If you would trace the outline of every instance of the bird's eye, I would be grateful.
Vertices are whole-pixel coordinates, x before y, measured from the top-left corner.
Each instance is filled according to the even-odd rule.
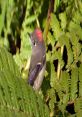
[[[33,45],[36,46],[36,42],[34,41]]]

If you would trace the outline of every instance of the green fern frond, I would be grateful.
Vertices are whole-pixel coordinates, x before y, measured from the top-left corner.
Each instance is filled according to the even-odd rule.
[[[70,37],[70,39],[72,46],[73,54],[75,63],[76,62],[77,62],[79,58],[79,56],[81,53],[81,43],[80,45],[78,37],[75,33],[71,32],[73,33],[69,33]]]
[[[58,38],[60,35],[62,30],[61,30],[59,22],[55,14],[51,14],[51,20],[50,25],[53,32],[54,36],[56,39],[57,41],[58,39]]]
[[[75,101],[74,106],[75,104],[75,111],[77,116],[80,117],[82,113],[82,98],[77,98]]]
[[[73,61],[73,54],[72,49],[70,43],[69,36],[68,35],[70,34],[67,33],[62,34],[59,38],[59,42],[62,47],[62,45],[66,46],[68,59],[67,60],[67,66],[65,67],[69,68]]]
[[[82,29],[79,24],[77,24],[72,21],[71,21],[69,25],[69,31],[72,32],[73,32],[78,35],[79,38],[82,39],[82,32],[81,34],[82,30]]]
[[[79,97],[82,97],[82,63],[79,68]]]
[[[50,82],[51,88],[52,86],[55,90],[57,76],[56,73],[55,71],[54,73],[55,67],[54,69],[54,65],[55,64],[51,63],[51,71],[50,75],[51,74],[50,78]]]
[[[64,13],[60,13],[59,16],[59,17],[61,21],[61,27],[64,31],[65,30],[67,23],[67,21],[66,12],[62,12]]]
[[[78,90],[78,68],[77,67],[73,69],[72,68],[71,75],[71,85],[70,89],[71,93],[70,94],[70,98],[71,100],[75,100],[78,96],[77,94]]]
[[[5,3],[5,0],[1,1],[0,0],[0,4],[2,11],[2,13],[0,15],[0,35],[1,37],[1,33],[2,29],[4,26],[5,15],[6,11],[7,1]]]
[[[61,92],[59,96],[60,98],[60,103],[63,104],[61,103],[66,104],[67,104],[67,103],[69,99],[69,93],[70,81],[70,77],[68,73],[64,71],[64,72],[61,73],[60,86],[61,84],[61,90],[62,94]]]
[[[7,52],[6,49],[2,48],[0,48],[0,109],[1,107],[0,113],[2,113],[5,117],[5,113],[2,111],[6,109],[8,110],[7,112],[10,116],[11,117],[12,114],[15,113],[17,117],[18,117],[19,114],[18,113],[20,110],[20,114],[24,116],[26,116],[26,115],[30,117],[34,116],[35,117],[47,117],[49,116],[49,112],[47,106],[43,103],[42,99],[37,95],[39,94],[35,94],[35,93],[31,87],[26,83],[25,82],[24,80],[20,78],[20,73],[10,53]]]

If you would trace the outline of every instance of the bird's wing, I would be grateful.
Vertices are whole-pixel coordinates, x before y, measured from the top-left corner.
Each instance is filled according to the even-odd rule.
[[[35,80],[37,77],[39,73],[42,68],[42,64],[40,63],[38,63],[34,68],[33,70],[30,70],[29,75],[28,81],[30,85],[33,85]]]

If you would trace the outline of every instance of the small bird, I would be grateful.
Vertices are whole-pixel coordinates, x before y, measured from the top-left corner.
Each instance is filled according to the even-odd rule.
[[[31,33],[30,38],[32,46],[32,52],[30,64],[29,72],[28,79],[28,83],[33,86],[34,90],[38,90],[37,91],[40,89],[44,76],[46,65],[46,53],[45,44],[43,38],[42,31],[38,28],[36,28],[32,34]]]

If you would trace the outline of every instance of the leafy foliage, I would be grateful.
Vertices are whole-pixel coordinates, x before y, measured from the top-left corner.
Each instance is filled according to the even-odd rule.
[[[46,108],[41,100],[38,96],[40,95],[47,104],[49,109],[50,117],[57,116],[62,116],[60,117],[69,116],[81,116],[82,114],[82,78],[82,1],[80,0],[50,0],[50,1],[44,0],[35,0],[37,1],[29,0],[1,0],[0,3],[0,46],[4,47],[7,49],[5,50],[1,48],[0,51],[0,86],[2,86],[1,91],[1,99],[0,104],[5,106],[1,106],[0,114],[1,112],[3,117],[3,114],[4,110],[12,116],[16,115],[19,116],[23,114],[25,116],[29,116],[27,115],[33,116],[37,115],[38,116],[47,116],[47,110],[43,109]],[[41,91],[39,94],[35,94],[30,87],[25,83],[24,79],[27,79],[28,70],[30,61],[31,52],[30,39],[29,35],[35,28],[36,27],[41,27],[44,32],[43,32],[46,47],[46,71],[44,81],[42,85]],[[49,14],[49,5],[51,1],[55,1],[54,2],[54,5],[50,5],[55,7],[51,9],[52,13]],[[6,52],[6,50],[12,53],[14,60],[13,60],[11,55],[10,54]],[[48,18],[47,13],[47,11],[49,16]],[[71,112],[71,108],[72,106],[72,110]],[[27,112],[26,110],[28,110],[28,114]]]
[[[38,117],[48,117],[49,115],[48,109],[46,105],[44,104],[43,103],[42,99],[36,94],[35,93],[30,86],[27,85],[24,80],[20,78],[20,73],[10,53],[7,52],[4,48],[0,48],[0,116],[4,117],[5,115],[6,117],[6,114],[11,117],[21,116],[26,117],[26,116],[33,117],[31,116]],[[5,114],[4,112],[5,110]]]
[[[51,14],[50,28],[48,34],[47,39],[48,37],[47,44],[49,47],[51,44],[51,50],[48,49],[47,55],[49,59],[47,60],[50,61],[51,67],[51,73],[48,69],[47,72],[51,74],[52,77],[50,77],[50,86],[51,86],[50,90],[54,90],[51,95],[53,95],[53,92],[55,92],[54,95],[55,93],[54,99],[56,96],[56,100],[54,100],[50,95],[50,102],[54,102],[50,104],[50,108],[51,108],[51,104],[53,108],[53,104],[58,106],[57,107],[59,108],[59,112],[55,113],[59,115],[61,109],[62,114],[60,115],[64,116],[68,116],[67,112],[65,111],[68,111],[67,107],[68,105],[70,109],[70,106],[74,104],[74,111],[71,113],[75,113],[76,111],[76,115],[77,115],[81,114],[81,106],[81,98],[80,93],[81,87],[80,86],[81,81],[79,80],[79,76],[81,76],[82,77],[80,74],[82,70],[81,65],[82,67],[82,35],[81,37],[82,28],[81,24],[82,18],[82,14],[80,10],[82,5],[81,1],[77,2],[72,0],[70,1],[64,1],[60,2],[59,6],[63,7],[61,11],[61,12],[57,10],[60,10],[55,8],[54,13]],[[51,109],[52,114],[55,111]],[[80,110],[78,113],[78,111],[79,109]],[[79,71],[80,69],[80,73]],[[79,108],[77,109],[75,108]],[[51,94],[51,91],[50,92]],[[52,100],[54,101],[51,101]],[[80,103],[79,102],[80,100]],[[77,104],[78,102],[78,105]],[[55,109],[55,106],[54,107]],[[57,110],[58,112],[58,109]]]

